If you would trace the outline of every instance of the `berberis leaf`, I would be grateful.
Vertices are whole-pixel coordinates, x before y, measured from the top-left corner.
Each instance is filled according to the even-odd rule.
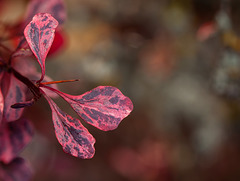
[[[0,125],[3,117],[4,103],[4,97],[2,93],[1,86],[0,89]],[[0,69],[0,81],[2,82],[3,73]]]
[[[1,145],[0,150],[0,161],[4,162],[5,164],[10,163],[13,159],[17,157],[17,156],[24,147],[31,141],[33,134],[33,127],[30,121],[26,120],[28,119],[21,119],[17,120],[14,122],[8,122],[8,124],[5,120],[1,125],[0,134],[0,141]]]
[[[133,105],[131,100],[127,97],[122,94],[120,90],[114,87],[108,86],[100,86],[96,88],[81,95],[75,96],[64,93],[54,89],[47,86],[43,86],[57,93],[66,100],[82,119],[88,123],[96,127],[101,130],[105,131],[112,130],[116,129],[120,123],[124,118],[128,116],[133,109]]]
[[[45,60],[48,53],[51,47],[52,43],[54,39],[54,34],[55,30],[58,25],[58,21],[51,16],[50,14],[46,13],[40,13],[36,15],[35,15],[32,20],[26,27],[24,31],[24,34],[27,41],[32,51],[36,57],[41,67],[42,71],[42,75],[39,81],[40,83],[43,79],[45,74]]]
[[[9,122],[11,122],[19,119],[21,116],[23,112],[23,109],[12,109],[11,106],[12,105],[19,102],[23,102],[26,101],[26,96],[25,92],[26,90],[26,86],[12,75],[8,73],[5,73],[4,80],[2,81],[3,85],[5,81],[9,81],[5,84],[9,83],[9,87],[7,92],[5,96],[3,113],[3,117]]]
[[[57,138],[59,142],[62,146],[64,151],[69,154],[73,156],[78,157],[84,159],[88,159],[93,157],[95,152],[94,146],[95,140],[94,138],[88,131],[80,122],[79,120],[72,117],[63,112],[49,97],[44,94],[45,97],[49,103],[52,110],[52,119],[54,124],[55,132]]]

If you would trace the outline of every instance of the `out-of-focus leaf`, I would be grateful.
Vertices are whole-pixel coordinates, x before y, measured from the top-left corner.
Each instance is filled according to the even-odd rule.
[[[32,56],[33,54],[25,38],[20,41],[18,46],[16,50],[12,55],[12,58],[19,57],[25,57]]]
[[[4,99],[1,88],[0,86],[0,126],[1,124],[1,123],[3,116],[4,103]],[[3,73],[0,69],[0,82],[2,82]]]
[[[78,119],[73,118],[62,111],[49,97],[44,94],[45,97],[49,103],[52,110],[52,119],[54,124],[55,132],[57,138],[59,142],[62,146],[64,151],[69,154],[73,156],[78,157],[83,159],[87,159],[92,158],[95,152],[94,146],[95,140],[94,138],[88,131],[80,122]]]
[[[60,24],[64,23],[64,22],[66,18],[66,10],[64,5],[63,0],[31,0],[28,6],[27,12],[26,15],[26,20],[25,18],[26,23],[25,25],[29,23],[35,14],[42,13],[48,13],[52,15],[59,23]]]
[[[32,20],[26,27],[24,31],[24,34],[27,41],[32,51],[36,57],[37,58],[42,70],[42,75],[39,81],[43,80],[45,73],[45,60],[54,39],[54,34],[55,30],[58,25],[58,23],[50,14],[46,13],[41,13],[36,15],[35,15]]]
[[[12,60],[12,67],[17,71],[24,76],[30,78],[28,79],[32,80],[31,75],[39,74],[35,65],[35,61],[30,58],[27,58],[17,57]],[[39,75],[38,78],[39,79],[41,75]]]
[[[0,180],[3,181],[28,181],[30,180],[32,176],[32,172],[30,167],[26,161],[22,158],[17,158],[12,161],[12,162],[8,164],[0,163]]]
[[[49,57],[51,55],[53,55],[58,52],[62,49],[65,43],[65,37],[63,31],[56,31],[55,34],[54,40],[51,47],[49,51],[49,55],[48,53]]]
[[[106,131],[116,129],[120,123],[124,118],[128,116],[133,109],[133,105],[131,100],[127,97],[122,94],[120,90],[114,87],[108,86],[100,86],[96,88],[81,95],[75,96],[63,93],[57,90],[52,89],[46,86],[43,86],[57,93],[66,100],[83,120],[99,129]]]
[[[31,141],[33,134],[33,128],[30,122],[26,119],[20,119],[14,122],[5,122],[1,125],[0,134],[0,161],[1,161],[7,164],[11,162],[14,158],[16,158],[22,149]]]
[[[4,104],[3,118],[7,120],[9,122],[17,120],[20,118],[23,112],[23,109],[15,109],[11,108],[11,104],[12,105],[19,102],[24,102],[26,99],[26,87],[23,83],[18,80],[11,74],[5,73],[4,80],[2,81],[10,81],[9,86],[9,88],[5,97]],[[10,76],[9,80],[7,77],[9,77]]]
[[[217,32],[217,27],[215,22],[210,21],[210,22],[205,23],[199,27],[199,28],[196,35],[198,40],[200,41],[204,41],[208,39],[210,37],[215,33]]]
[[[13,67],[24,76],[26,77],[34,83],[38,82],[37,81],[41,76],[41,75],[37,70],[35,66],[34,61],[31,59],[20,59],[16,58],[12,63],[13,63]],[[55,93],[46,89],[46,94],[51,97],[54,98],[58,97],[59,96]],[[54,81],[48,76],[46,74],[42,82],[49,82]],[[51,84],[49,86],[55,89],[59,89],[58,88],[57,84]],[[28,97],[28,99],[26,100],[28,100],[32,97]]]

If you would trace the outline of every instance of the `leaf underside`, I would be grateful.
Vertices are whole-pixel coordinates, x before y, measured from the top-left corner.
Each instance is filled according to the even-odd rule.
[[[122,94],[120,90],[114,87],[108,86],[100,86],[96,88],[81,95],[75,96],[63,93],[57,90],[54,90],[46,86],[45,87],[57,93],[67,101],[81,118],[88,123],[96,127],[101,130],[105,131],[112,130],[116,129],[120,123],[124,118],[128,116],[133,109],[133,105],[130,99]]]
[[[54,34],[55,30],[58,25],[58,24],[57,20],[53,18],[50,14],[46,13],[40,13],[36,15],[35,15],[32,20],[26,27],[24,31],[24,34],[27,41],[32,51],[36,57],[41,67],[42,71],[42,75],[39,81],[43,80],[45,73],[45,60],[48,53],[50,49],[54,39]]]
[[[88,131],[80,122],[79,120],[72,117],[63,112],[49,97],[44,94],[45,97],[49,103],[52,110],[52,119],[54,124],[55,132],[57,138],[59,142],[62,146],[64,151],[69,154],[73,156],[78,157],[83,159],[87,159],[92,158],[95,152],[94,146],[95,140],[94,138]]]

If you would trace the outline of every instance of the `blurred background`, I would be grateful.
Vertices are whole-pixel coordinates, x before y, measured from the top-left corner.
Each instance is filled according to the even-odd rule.
[[[78,95],[100,85],[107,85],[116,86],[133,101],[134,109],[130,116],[123,120],[118,129],[108,132],[103,132],[89,125],[83,123],[96,139],[96,153],[93,159],[87,160],[78,159],[64,153],[54,134],[50,108],[45,100],[41,100],[32,107],[26,110],[26,116],[32,120],[36,129],[34,139],[22,154],[32,165],[35,173],[33,181],[67,181],[165,181],[235,181],[240,180],[240,42],[240,0],[104,0],[67,0],[66,4],[68,17],[62,34],[64,41],[62,49],[53,56],[49,57],[46,67],[47,74],[54,80],[62,80],[80,78],[79,82],[59,84],[59,89],[66,93]],[[61,98],[54,100],[68,113],[77,116]],[[15,6],[20,1],[14,1]]]

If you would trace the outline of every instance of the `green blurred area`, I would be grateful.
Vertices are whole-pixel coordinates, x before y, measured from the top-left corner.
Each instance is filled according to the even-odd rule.
[[[65,40],[64,49],[55,56],[49,57],[46,66],[46,73],[55,80],[62,80],[79,78],[80,82],[60,84],[58,89],[70,94],[81,94],[99,85],[107,85],[116,86],[133,101],[134,110],[130,116],[123,120],[118,129],[110,132],[103,132],[83,123],[96,139],[96,154],[92,160],[83,160],[71,157],[63,152],[55,137],[51,117],[50,109],[45,101],[41,99],[34,107],[26,109],[26,114],[34,122],[36,129],[36,137],[23,154],[32,163],[35,174],[34,181],[50,180],[63,181],[125,181],[233,181],[240,180],[240,53],[240,1],[234,0],[140,0],[67,0],[68,19],[64,26],[64,34]],[[57,103],[70,114],[75,114],[62,100],[56,99]]]

